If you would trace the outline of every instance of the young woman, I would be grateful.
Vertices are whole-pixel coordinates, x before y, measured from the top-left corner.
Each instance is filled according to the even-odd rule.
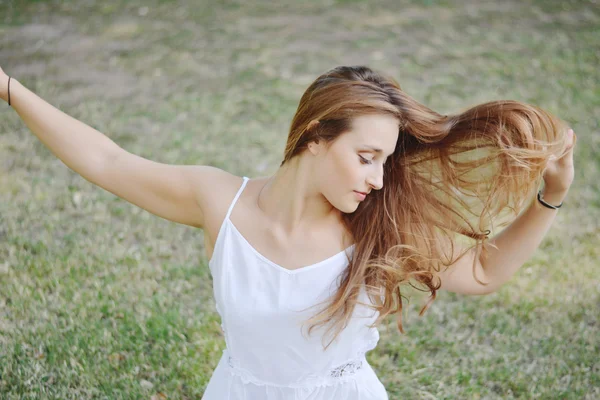
[[[397,82],[366,67],[337,67],[318,77],[304,93],[292,122],[282,162],[277,172],[269,178],[248,179],[208,166],[165,165],[133,155],[96,130],[54,108],[0,69],[0,97],[10,103],[32,132],[69,167],[93,183],[160,217],[203,229],[217,307],[222,319],[226,349],[205,391],[204,400],[304,399],[321,400],[342,399],[381,400],[389,397],[364,355],[379,342],[377,325],[387,314],[396,313],[401,332],[401,284],[417,284],[431,292],[430,304],[439,288],[463,294],[485,294],[498,290],[537,249],[566,196],[574,176],[573,158],[574,134],[562,121],[537,107],[514,101],[498,101],[482,104],[455,115],[441,115],[420,104],[403,92]],[[492,228],[506,226],[503,231],[489,238]],[[543,190],[536,192],[543,178]]]

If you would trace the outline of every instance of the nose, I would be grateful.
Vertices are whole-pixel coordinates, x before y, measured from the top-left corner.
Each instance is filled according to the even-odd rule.
[[[380,168],[379,168],[371,174],[368,176],[367,181],[368,185],[372,187],[374,190],[378,190],[382,189],[383,185],[383,166],[382,164]]]

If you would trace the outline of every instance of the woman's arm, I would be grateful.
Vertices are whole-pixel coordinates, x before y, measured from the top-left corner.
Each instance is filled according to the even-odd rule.
[[[475,264],[475,276],[488,285],[479,284],[473,275],[473,265],[476,252],[472,249],[447,269],[439,273],[442,289],[463,294],[487,294],[495,291],[510,279],[521,266],[531,257],[542,241],[559,211],[544,206],[535,198],[527,209],[516,218],[509,226],[488,241],[491,245],[486,258],[482,254]],[[571,139],[568,150],[562,158],[550,160],[545,170],[543,178],[545,182],[543,197],[544,201],[553,205],[559,205],[566,197],[574,177],[573,153],[576,140],[574,133],[570,130]],[[447,249],[449,244],[440,244]]]
[[[498,289],[512,277],[516,272],[533,254],[540,244],[550,228],[559,210],[546,208],[534,199],[525,211],[518,216],[513,222],[500,233],[488,240],[490,246],[487,257],[478,259],[476,265],[475,276],[488,285],[480,285],[473,276],[473,260],[476,254],[473,249],[468,252],[454,264],[439,274],[442,281],[441,289],[463,294],[475,295],[492,293]],[[557,205],[561,203],[566,196],[567,192],[557,193],[545,193],[542,198],[548,203]]]
[[[64,163],[70,168],[91,182],[102,169],[119,151],[120,147],[109,138],[98,131],[64,113],[51,105],[32,92],[15,79],[11,77],[10,86],[11,106],[19,115],[29,129]],[[8,101],[8,77],[0,68],[0,95],[4,101]]]
[[[232,175],[214,167],[203,166],[170,165],[151,161],[127,152],[102,133],[64,113],[42,99],[13,78],[10,82],[10,92],[11,106],[20,116],[31,131],[66,165],[87,180],[124,199],[158,216],[176,222],[197,227],[204,227],[204,214],[203,209],[214,203],[212,198],[218,195],[220,187],[232,179]],[[8,102],[8,77],[0,67],[0,97]]]

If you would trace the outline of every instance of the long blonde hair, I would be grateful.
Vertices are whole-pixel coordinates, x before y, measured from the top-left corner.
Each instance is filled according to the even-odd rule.
[[[477,253],[486,252],[486,242],[492,229],[506,224],[509,217],[516,216],[538,188],[545,165],[551,155],[559,157],[565,152],[567,124],[538,107],[511,100],[492,101],[475,106],[455,115],[442,115],[421,104],[405,93],[394,79],[382,75],[364,66],[352,67],[340,66],[318,77],[303,94],[291,125],[282,165],[305,150],[311,141],[320,140],[331,142],[350,129],[353,118],[359,115],[381,113],[394,115],[401,122],[396,149],[385,164],[383,188],[370,194],[354,213],[342,215],[344,222],[355,242],[354,254],[342,276],[339,289],[329,301],[327,307],[306,322],[310,323],[309,333],[317,326],[331,324],[325,333],[334,334],[326,349],[346,326],[356,306],[361,287],[365,287],[374,308],[379,314],[374,326],[391,313],[397,314],[397,327],[403,334],[402,315],[403,303],[401,285],[417,283],[417,287],[430,293],[430,298],[421,311],[421,316],[434,300],[440,284],[437,272],[449,266],[467,252],[457,254],[453,245],[448,255],[435,244],[444,234],[452,245],[462,237],[470,240]],[[309,127],[311,120],[319,120],[319,125]]]

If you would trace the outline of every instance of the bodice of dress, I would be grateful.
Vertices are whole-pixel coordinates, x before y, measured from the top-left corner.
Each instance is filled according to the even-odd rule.
[[[220,228],[209,267],[213,278],[213,289],[218,313],[221,317],[226,346],[224,353],[231,373],[248,383],[292,388],[335,384],[350,379],[366,365],[365,353],[374,348],[379,340],[379,333],[376,327],[369,328],[379,314],[365,305],[357,304],[351,320],[335,341],[325,350],[323,345],[329,342],[330,337],[323,338],[328,325],[317,327],[308,335],[308,324],[301,324],[326,306],[322,302],[330,298],[338,288],[342,273],[348,265],[348,257],[352,256],[353,246],[325,260],[299,269],[289,270],[274,263],[258,252],[237,229],[230,219],[230,214],[248,179],[244,177],[242,186],[236,195]],[[368,296],[363,290],[358,301],[369,304]]]

